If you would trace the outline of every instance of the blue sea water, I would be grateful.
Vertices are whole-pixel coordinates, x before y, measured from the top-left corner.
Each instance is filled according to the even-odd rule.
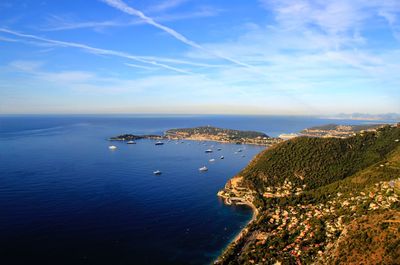
[[[265,148],[257,146],[242,146],[209,142],[203,143],[192,141],[170,141],[161,146],[155,146],[152,140],[139,140],[136,145],[114,142],[118,148],[114,151],[109,150],[108,137],[124,133],[147,134],[159,134],[168,129],[206,125],[237,129],[262,131],[272,136],[298,131],[307,127],[332,123],[328,120],[309,117],[257,116],[131,116],[127,115],[91,116],[0,116],[0,264],[206,264],[211,262],[251,218],[252,212],[248,207],[225,206],[216,194],[228,180],[246,166],[250,159]],[[212,145],[223,149],[210,155],[203,152]],[[209,159],[217,158],[222,154],[226,158],[210,164]],[[205,164],[210,169],[203,174],[197,169]],[[164,173],[158,177],[151,173],[158,168]],[[362,123],[347,120],[334,122],[345,124]],[[235,154],[239,147],[245,151]]]

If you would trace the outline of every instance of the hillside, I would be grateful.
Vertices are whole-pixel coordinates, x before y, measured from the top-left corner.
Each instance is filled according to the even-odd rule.
[[[190,128],[186,128],[172,129],[165,131],[165,136],[169,139],[179,139],[198,140],[202,141],[209,140],[213,141],[222,142],[241,144],[270,145],[277,143],[282,141],[282,139],[270,137],[264,133],[255,131],[247,131],[237,130],[207,126],[199,126],[201,127]]]
[[[282,143],[261,153],[254,161],[239,174],[245,178],[252,187],[261,193],[265,191],[267,187],[282,185],[285,179],[291,181],[295,186],[306,185],[305,190],[314,189],[345,178],[372,164],[381,160],[400,143],[395,141],[400,138],[400,129],[387,126],[375,132],[369,132],[345,139],[329,138],[319,138],[299,137]]]
[[[264,133],[260,132],[252,131],[245,131],[229,129],[213,127],[211,126],[200,126],[202,127],[189,128],[171,129],[166,131],[165,134],[168,135],[184,135],[187,137],[193,135],[199,134],[210,135],[223,135],[230,138],[234,139],[247,138],[251,138],[264,137],[269,138],[269,136]]]
[[[325,125],[313,127],[305,129],[301,131],[301,135],[313,137],[328,137],[345,138],[353,136],[357,133],[365,131],[375,131],[380,128],[386,125],[382,124],[375,124],[353,125],[344,125],[330,124]]]
[[[308,264],[314,262],[322,264],[374,264],[378,263],[391,264],[399,258],[397,248],[400,238],[400,226],[398,220],[400,192],[400,127],[387,126],[374,132],[363,133],[346,139],[328,138],[314,138],[300,137],[279,144],[261,153],[243,170],[218,194],[227,199],[234,197],[237,201],[254,204],[258,213],[254,221],[250,223],[239,240],[231,244],[216,262],[218,264],[274,264],[278,262],[285,264]],[[374,248],[375,262],[365,262],[365,250]],[[347,253],[348,257],[336,253]],[[387,223],[391,218],[396,221]],[[356,247],[363,244],[364,248]],[[362,233],[361,240],[358,233]]]

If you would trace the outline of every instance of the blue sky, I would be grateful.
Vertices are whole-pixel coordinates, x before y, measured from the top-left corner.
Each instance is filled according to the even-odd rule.
[[[89,0],[85,1],[71,0],[45,1],[1,0],[0,5],[0,113],[145,113],[294,114],[377,113],[400,112],[400,1],[396,0],[314,0],[248,0],[244,1],[212,0]]]

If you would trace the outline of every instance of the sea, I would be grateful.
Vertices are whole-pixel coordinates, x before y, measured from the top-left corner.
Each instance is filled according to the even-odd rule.
[[[294,133],[308,127],[330,123],[351,124],[361,124],[370,122],[346,120],[331,120],[313,117],[265,116],[181,115],[4,115],[0,117],[0,264],[167,264],[210,264],[252,218],[252,210],[245,206],[226,206],[216,195],[226,182],[246,166],[253,157],[266,148],[261,146],[241,145],[193,141],[164,141],[164,145],[156,145],[154,140],[138,140],[137,144],[129,145],[123,142],[108,142],[109,137],[125,133],[142,134],[161,134],[167,129],[210,125],[225,128],[262,131],[271,136],[277,136],[282,133]],[[203,166],[208,167],[209,171],[201,173],[198,169]],[[109,150],[109,144],[117,145],[117,150]],[[162,175],[153,175],[154,170],[162,170]],[[215,151],[209,154],[203,152],[210,147]]]

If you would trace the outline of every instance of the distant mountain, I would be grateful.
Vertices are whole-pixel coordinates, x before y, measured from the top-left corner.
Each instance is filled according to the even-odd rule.
[[[375,114],[373,114],[355,113],[349,114],[341,113],[336,115],[330,116],[327,118],[334,119],[344,119],[363,120],[376,120],[395,121],[400,121],[400,114],[398,113]]]

